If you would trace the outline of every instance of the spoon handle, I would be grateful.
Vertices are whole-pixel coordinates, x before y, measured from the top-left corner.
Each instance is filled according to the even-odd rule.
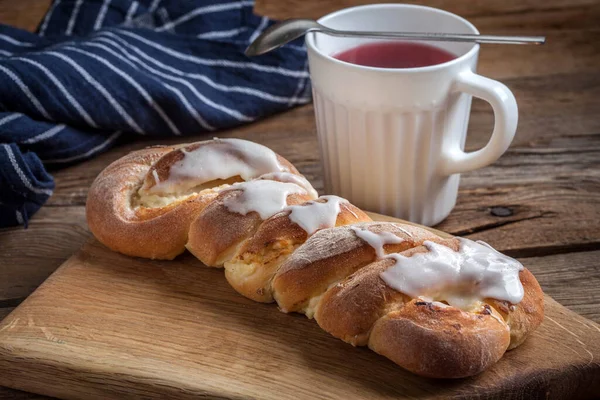
[[[435,41],[460,42],[490,43],[503,44],[541,44],[545,43],[545,37],[541,36],[508,36],[488,35],[466,34],[436,33],[402,32],[385,32],[363,31],[358,32],[346,31],[341,31],[323,27],[319,29],[312,29],[309,31],[321,31],[332,36],[345,37],[378,38],[384,38],[393,39],[398,38],[412,40]]]

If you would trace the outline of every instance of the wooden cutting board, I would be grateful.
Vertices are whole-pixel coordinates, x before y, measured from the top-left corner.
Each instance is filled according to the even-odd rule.
[[[425,379],[408,373],[386,359],[365,348],[354,348],[327,334],[303,315],[280,313],[274,305],[255,303],[237,294],[226,282],[222,270],[204,267],[188,253],[172,261],[152,261],[118,255],[92,240],[66,262],[42,285],[0,324],[0,385],[67,399],[177,398],[263,399],[434,398],[592,398],[600,394],[600,326],[568,310],[546,296],[546,317],[542,325],[524,345],[508,353],[491,369],[477,377],[449,381]],[[373,216],[377,219],[394,220],[387,217]]]

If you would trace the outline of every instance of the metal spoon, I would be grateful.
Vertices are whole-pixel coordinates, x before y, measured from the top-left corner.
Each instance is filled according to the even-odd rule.
[[[434,33],[402,32],[347,31],[335,30],[322,25],[311,19],[287,19],[268,28],[252,42],[245,52],[246,56],[254,56],[267,53],[309,32],[319,32],[333,36],[344,37],[377,38],[393,39],[395,38],[409,40],[464,42],[510,44],[542,44],[546,41],[544,36],[504,36],[468,34]]]

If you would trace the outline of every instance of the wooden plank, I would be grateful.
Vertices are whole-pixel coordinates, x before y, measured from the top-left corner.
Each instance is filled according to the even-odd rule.
[[[12,0],[2,0],[0,3],[0,22],[6,24],[32,32],[36,29],[51,4],[51,0],[20,0],[16,1]]]
[[[190,254],[171,262],[160,262],[127,257],[112,252],[92,240],[64,265],[0,325],[0,384],[63,398],[107,399],[127,397],[161,398],[292,398],[405,398],[409,397],[430,398],[448,397],[463,398],[589,398],[600,389],[597,377],[600,372],[600,327],[546,298],[546,321],[523,346],[509,353],[488,372],[473,378],[449,382],[418,378],[364,348],[353,348],[327,334],[303,316],[279,313],[273,305],[258,304],[239,296],[226,283],[221,270],[202,267]]]
[[[598,207],[600,196],[597,184],[584,184],[574,185],[565,183],[558,187],[542,184],[527,186],[488,188],[477,188],[461,191],[459,202],[448,218],[436,227],[461,236],[474,237],[494,244],[499,250],[516,257],[523,257],[545,255],[556,253],[596,249],[600,248],[600,238],[598,234],[600,227],[600,211]],[[512,214],[507,216],[494,215],[494,207],[500,207]]]
[[[587,252],[562,254],[543,257],[521,258],[521,262],[534,273],[544,291],[562,305],[600,324],[600,251]]]
[[[560,21],[569,21],[570,25],[554,25],[546,18],[541,19],[546,29],[564,29],[568,27],[580,29],[586,27],[596,28],[598,24],[594,24],[589,19],[589,13],[598,11],[598,3],[594,0],[577,0],[573,1],[555,0],[543,1],[529,0],[525,1],[515,0],[498,1],[476,0],[458,0],[454,1],[436,0],[421,1],[417,0],[403,0],[402,3],[413,4],[420,4],[443,9],[457,14],[474,21],[479,25],[484,26],[486,21],[502,21],[502,26],[513,24],[522,29],[528,29],[527,25],[521,23],[526,20],[529,24],[535,23],[536,19],[543,15],[556,13],[555,18]],[[381,3],[377,0],[332,0],[325,2],[320,2],[300,0],[289,0],[285,2],[266,0],[256,0],[255,9],[257,13],[280,19],[294,17],[316,19],[324,15],[339,9],[359,5]],[[571,21],[569,13],[575,13],[580,17],[580,21]],[[560,16],[567,12],[568,17]],[[516,24],[517,20],[520,24]]]
[[[562,188],[565,184],[573,186],[583,186],[600,182],[600,135],[584,135],[552,139],[543,145],[528,147],[513,147],[498,160],[488,167],[466,173],[461,176],[461,189],[470,190],[475,188],[488,187],[528,186],[534,184],[543,184],[550,185],[556,188]]]
[[[545,148],[557,140],[567,141],[572,138],[576,138],[584,136],[597,136],[600,132],[600,120],[595,117],[594,110],[600,108],[600,75],[584,73],[580,74],[561,74],[549,76],[522,78],[514,78],[503,80],[513,91],[517,100],[519,109],[519,122],[516,135],[510,149],[523,148]],[[466,146],[467,151],[481,148],[489,139],[493,125],[493,115],[488,104],[477,99],[473,104]],[[600,65],[600,50],[596,62]]]
[[[569,75],[577,71],[581,73],[595,73],[599,57],[598,50],[599,46],[597,41],[600,36],[600,31],[594,30],[587,31],[583,30],[561,30],[548,32],[547,27],[540,26],[537,31],[533,27],[527,31],[533,34],[546,35],[547,43],[542,46],[538,46],[532,49],[525,46],[504,46],[482,47],[480,53],[478,72],[491,78],[501,80],[511,86],[510,82],[505,80],[513,78],[521,79],[531,77],[555,76],[557,78],[561,75]],[[499,27],[496,33],[513,33]],[[600,18],[600,7],[594,18]],[[506,26],[499,23],[501,27]]]
[[[90,236],[85,223],[85,207],[43,207],[26,231],[22,227],[0,230],[0,240],[2,244],[2,257],[0,257],[0,303],[5,300],[23,299],[28,295],[81,246]]]
[[[17,390],[4,387],[0,387],[0,400],[39,400],[50,399],[49,397],[45,396]],[[4,308],[0,307],[0,321],[2,321],[15,307],[6,307]]]

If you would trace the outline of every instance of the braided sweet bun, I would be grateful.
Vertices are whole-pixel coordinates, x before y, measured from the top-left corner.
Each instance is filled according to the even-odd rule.
[[[215,140],[179,146],[151,148],[135,152],[113,163],[101,173],[91,187],[87,205],[88,225],[98,240],[113,250],[129,255],[151,258],[171,259],[187,249],[207,266],[224,267],[226,279],[239,294],[260,302],[276,302],[282,312],[299,312],[313,318],[325,331],[355,346],[367,346],[417,375],[439,378],[458,378],[478,374],[497,362],[507,350],[520,345],[543,320],[543,293],[534,276],[518,262],[497,252],[485,244],[458,238],[442,238],[425,229],[404,224],[372,221],[363,211],[338,196],[318,196],[313,188],[288,161],[261,145],[237,139]]]
[[[507,349],[517,347],[543,320],[543,292],[531,272],[523,268],[518,275],[524,290],[522,300],[516,305],[482,296],[462,309],[448,305],[443,292],[424,293],[426,299],[413,297],[396,290],[383,280],[381,275],[397,262],[392,258],[386,258],[383,254],[396,253],[407,259],[430,252],[427,246],[438,244],[458,253],[464,245],[458,238],[443,239],[428,231],[414,226],[382,222],[372,222],[318,231],[301,247],[294,252],[278,270],[272,284],[275,299],[283,312],[300,312],[313,317],[325,331],[355,346],[367,345],[373,350],[389,358],[399,365],[419,375],[440,378],[454,378],[474,375],[486,369],[500,359]],[[370,236],[379,241],[379,246],[374,246]],[[390,234],[399,239],[390,241]]]
[[[86,206],[86,215],[89,228],[98,240],[112,250],[128,255],[154,259],[171,259],[184,252],[190,233],[190,227],[201,211],[214,201],[227,196],[223,191],[232,187],[234,183],[255,180],[262,177],[273,182],[280,182],[292,188],[288,201],[293,204],[316,198],[317,194],[312,187],[291,163],[264,146],[238,139],[217,139],[178,146],[155,147],[133,152],[109,165],[94,181],[89,191]],[[198,247],[190,244],[192,252]]]

